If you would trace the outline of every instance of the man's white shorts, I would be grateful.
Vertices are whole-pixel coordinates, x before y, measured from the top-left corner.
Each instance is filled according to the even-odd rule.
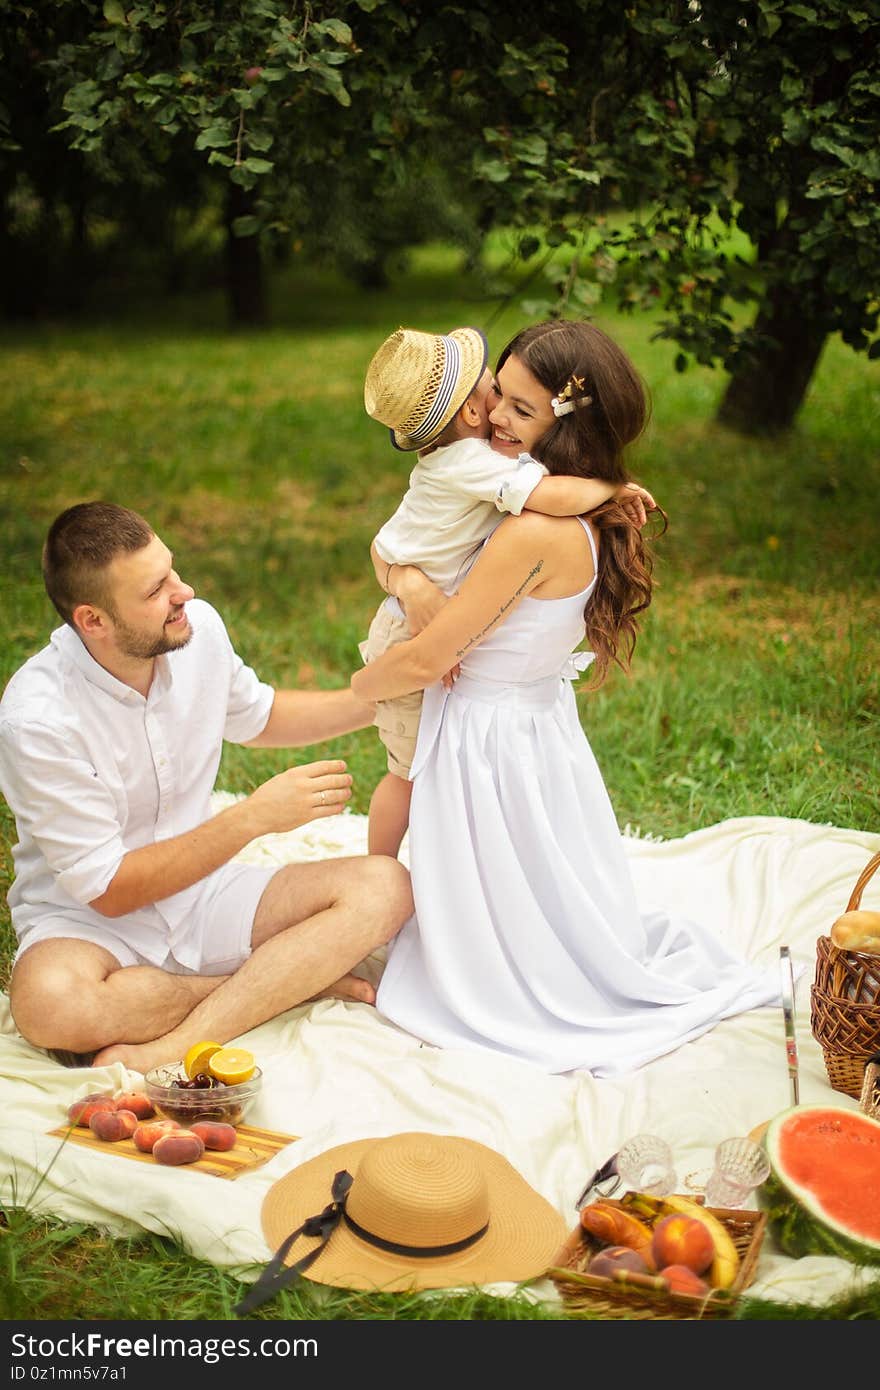
[[[278,872],[278,867],[253,866],[233,862],[221,867],[205,879],[202,893],[187,923],[187,945],[196,947],[196,967],[184,967],[169,953],[159,965],[168,972],[186,975],[226,975],[236,970],[250,957],[253,923],[260,900],[270,879]],[[40,941],[59,938],[82,940],[102,947],[113,955],[121,966],[158,964],[142,955],[126,940],[125,918],[104,918],[89,909],[60,914],[51,910],[22,935],[15,958],[16,962],[26,950]]]

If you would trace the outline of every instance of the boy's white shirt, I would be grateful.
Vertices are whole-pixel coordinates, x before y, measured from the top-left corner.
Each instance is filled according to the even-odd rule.
[[[530,493],[549,470],[525,453],[514,460],[494,451],[486,440],[468,437],[419,457],[410,475],[409,487],[396,511],[380,529],[374,539],[377,551],[385,563],[416,565],[447,594],[454,592],[463,577],[463,568],[498,523],[498,512],[520,514]]]

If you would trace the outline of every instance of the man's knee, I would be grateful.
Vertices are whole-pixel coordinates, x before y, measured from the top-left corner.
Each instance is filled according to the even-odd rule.
[[[59,966],[47,963],[38,973],[30,968],[24,968],[23,961],[13,971],[9,991],[10,1010],[18,1030],[25,1039],[38,1047],[73,1046],[68,1039],[68,1025],[75,1020],[75,1011],[85,1006],[71,973]]]
[[[91,1044],[82,1040],[91,1036],[98,1021],[96,1016],[100,1011],[97,994],[99,976],[78,968],[62,955],[55,941],[34,945],[21,956],[13,969],[9,989],[10,1010],[18,1031],[35,1046],[84,1050]]]

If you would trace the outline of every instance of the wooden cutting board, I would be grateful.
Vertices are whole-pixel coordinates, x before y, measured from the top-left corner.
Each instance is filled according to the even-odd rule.
[[[198,1171],[224,1178],[233,1179],[266,1163],[278,1152],[300,1137],[242,1124],[238,1127],[235,1147],[225,1152],[206,1150],[201,1158],[193,1163],[178,1166],[178,1171]],[[101,1140],[86,1127],[63,1125],[48,1132],[51,1136],[80,1145],[98,1153],[150,1164],[159,1167],[151,1153],[145,1153],[136,1148],[132,1138],[111,1142]]]

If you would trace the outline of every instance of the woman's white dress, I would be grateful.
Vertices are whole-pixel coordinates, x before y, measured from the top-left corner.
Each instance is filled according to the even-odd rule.
[[[700,1035],[726,1017],[778,1001],[778,973],[734,957],[709,929],[689,920],[640,913],[621,836],[605,786],[578,717],[571,681],[590,658],[574,651],[585,638],[584,611],[595,581],[579,594],[560,599],[525,598],[507,619],[469,655],[450,693],[438,685],[425,692],[413,777],[408,851],[417,911],[392,943],[377,994],[377,1009],[395,1024],[430,1043],[449,1048],[489,1048],[557,1073],[585,1067],[598,1077],[626,1073]]]

